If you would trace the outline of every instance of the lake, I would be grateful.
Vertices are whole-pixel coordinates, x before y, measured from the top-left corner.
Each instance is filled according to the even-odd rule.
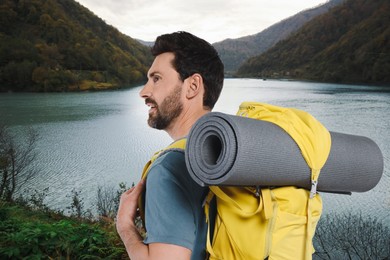
[[[27,126],[33,126],[41,136],[37,146],[39,155],[35,165],[42,170],[29,186],[29,190],[41,190],[50,187],[45,203],[53,208],[63,209],[71,204],[71,189],[79,191],[86,208],[94,208],[98,187],[107,187],[117,190],[119,182],[125,182],[128,186],[139,179],[144,164],[154,152],[170,143],[170,137],[164,132],[149,128],[146,124],[148,109],[138,94],[141,86],[130,89],[114,91],[75,93],[0,93],[0,122],[9,125],[14,133],[20,133]],[[342,210],[346,212],[355,211],[390,222],[389,210],[390,206],[390,88],[371,86],[343,85],[305,82],[249,79],[225,79],[224,89],[214,111],[235,114],[241,101],[253,101],[264,102],[282,106],[299,108],[311,113],[331,131],[366,136],[375,141],[381,149],[384,156],[385,166],[384,174],[379,184],[369,192],[347,195],[323,194],[325,213]]]

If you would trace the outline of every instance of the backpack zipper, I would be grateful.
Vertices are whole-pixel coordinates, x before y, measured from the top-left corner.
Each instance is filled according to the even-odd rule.
[[[270,219],[267,220],[268,222],[266,237],[265,243],[265,247],[263,259],[265,259],[269,257],[270,252],[272,245],[272,236],[275,224],[276,219],[276,215],[278,207],[276,202],[275,199],[274,193],[269,188],[269,192],[271,196],[272,210],[272,214],[270,218]]]

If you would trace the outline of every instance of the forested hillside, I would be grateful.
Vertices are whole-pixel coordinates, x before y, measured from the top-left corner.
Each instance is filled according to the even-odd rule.
[[[280,42],[268,51],[261,55],[250,59],[239,69],[237,76],[244,77],[289,78],[341,83],[361,83],[390,85],[390,0],[349,0],[344,3],[332,9],[328,12],[313,19],[290,37]]]
[[[1,0],[0,5],[0,91],[59,91],[118,88],[143,81],[148,67],[152,59],[148,48],[109,25],[74,0]]]
[[[231,74],[235,72],[244,61],[251,57],[259,55],[273,46],[278,42],[288,37],[292,33],[296,31],[300,28],[307,22],[313,18],[328,11],[331,8],[346,0],[332,0],[322,5],[311,9],[302,11],[295,15],[273,25],[259,33],[256,34],[235,39],[227,39],[223,41],[215,43],[213,45],[219,53],[224,64],[226,73]]]

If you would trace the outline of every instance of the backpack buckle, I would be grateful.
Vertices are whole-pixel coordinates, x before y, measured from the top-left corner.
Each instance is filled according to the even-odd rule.
[[[310,199],[314,198],[317,192],[317,187],[318,181],[316,180],[312,180],[311,183],[310,198]]]
[[[258,198],[260,197],[260,186],[256,186],[255,196]]]

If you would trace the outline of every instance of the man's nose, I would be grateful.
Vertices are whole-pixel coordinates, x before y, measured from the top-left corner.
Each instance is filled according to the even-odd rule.
[[[145,99],[151,96],[151,88],[149,82],[147,82],[140,91],[139,93],[140,97]]]

